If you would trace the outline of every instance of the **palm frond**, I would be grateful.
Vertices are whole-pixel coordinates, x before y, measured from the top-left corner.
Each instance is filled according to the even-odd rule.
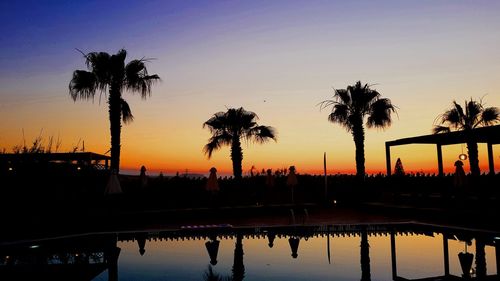
[[[434,126],[433,130],[433,134],[446,133],[450,132],[450,128],[448,127],[436,125],[437,126]]]
[[[456,110],[456,114],[457,113],[459,118],[464,119],[465,119],[465,115],[466,116],[462,107],[455,101],[453,101],[453,107],[454,105],[453,109]]]
[[[320,107],[320,111],[328,107],[332,106],[338,102],[334,100],[325,100],[315,105]]]
[[[481,115],[481,123],[486,126],[494,125],[500,121],[500,113],[498,108],[496,107],[489,107],[484,109]]]
[[[127,55],[127,51],[124,49],[120,49],[114,56],[118,58],[119,60],[124,62]]]
[[[220,134],[213,135],[209,140],[209,142],[204,146],[203,151],[207,156],[210,159],[214,151],[219,149],[224,145],[229,145],[231,142],[231,136],[225,132],[221,132]]]
[[[481,124],[481,112],[483,111],[483,107],[481,103],[473,100],[472,99],[468,102],[466,102],[466,110],[465,114],[467,126],[469,128],[474,128]]]
[[[133,92],[139,92],[142,98],[144,99],[151,94],[151,87],[155,82],[160,81],[160,77],[155,74],[150,76],[145,65],[145,59],[140,60],[133,60],[128,63],[125,67],[125,87],[129,90]]]
[[[351,130],[351,124],[349,124],[349,117],[352,113],[350,112],[350,108],[346,105],[344,104],[336,103],[333,107],[331,112],[328,117],[328,121],[339,124],[344,127],[349,131]]]
[[[276,141],[277,133],[276,134],[276,129],[270,126],[257,126],[252,128],[248,131],[246,135],[247,139],[254,141],[261,144],[266,142],[272,139]]]
[[[134,120],[134,116],[133,116],[130,108],[127,102],[122,98],[121,99],[121,109],[122,119],[125,124],[129,124],[130,123]]]
[[[385,98],[381,98],[372,103],[370,107],[370,114],[367,119],[367,127],[370,128],[374,127],[379,128],[385,128],[391,125],[392,121],[391,114],[396,112],[396,110],[389,99]]]
[[[227,129],[227,117],[225,112],[216,112],[210,119],[203,123],[203,128],[208,127],[209,131],[212,133],[214,133],[220,130],[224,130]]]
[[[351,104],[352,100],[351,99],[350,92],[345,89],[337,89],[336,88],[334,96],[337,98],[337,101],[341,102],[346,105]]]
[[[108,53],[104,52],[92,52],[85,55],[87,68],[96,76],[97,86],[101,91],[105,91],[111,80],[111,57]]]
[[[465,127],[465,122],[463,112],[461,107],[457,104],[455,104],[457,105],[453,108],[444,112],[441,116],[439,124],[444,124],[448,123],[451,128],[461,129]]]
[[[72,78],[69,84],[69,92],[73,100],[75,101],[78,99],[89,99],[94,98],[97,87],[97,81],[94,73],[82,70],[75,70],[73,74]]]

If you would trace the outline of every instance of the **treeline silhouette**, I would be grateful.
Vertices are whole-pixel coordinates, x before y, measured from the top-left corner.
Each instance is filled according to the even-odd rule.
[[[266,185],[266,175],[256,175],[239,179],[231,177],[222,177],[218,179],[220,191],[215,195],[206,190],[207,177],[190,178],[182,176],[166,177],[148,177],[147,185],[137,176],[119,175],[123,194],[105,195],[105,188],[110,171],[94,169],[90,166],[78,166],[68,163],[49,163],[25,163],[12,172],[5,167],[1,167],[2,187],[0,191],[0,208],[9,213],[14,220],[24,213],[31,220],[36,220],[37,216],[59,214],[64,210],[65,214],[85,215],[90,211],[111,207],[116,209],[137,212],[152,210],[167,210],[189,208],[207,208],[253,206],[283,206],[309,204],[337,204],[351,206],[367,202],[380,202],[388,204],[406,204],[412,206],[426,206],[445,207],[451,204],[458,206],[466,202],[472,207],[481,207],[498,203],[500,192],[497,185],[500,175],[468,176],[468,184],[462,189],[455,188],[453,175],[449,174],[442,177],[426,174],[413,174],[387,177],[381,174],[368,176],[361,180],[356,175],[328,175],[326,189],[324,176],[301,174],[297,175],[298,184],[295,188],[294,200],[292,203],[290,187],[286,185],[286,175],[275,176],[273,188]]]

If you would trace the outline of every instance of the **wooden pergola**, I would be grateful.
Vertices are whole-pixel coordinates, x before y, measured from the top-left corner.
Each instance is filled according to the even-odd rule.
[[[108,169],[111,157],[91,152],[72,152],[68,153],[12,153],[0,154],[0,163],[5,163],[12,162],[10,163],[29,162],[79,162],[84,163],[88,165],[96,165],[103,161],[104,163],[104,169]]]
[[[495,171],[494,168],[493,145],[500,143],[500,125],[494,125],[496,126],[491,126],[473,129],[474,130],[468,132],[462,131],[458,131],[446,133],[426,135],[400,139],[386,142],[385,144],[386,150],[386,155],[387,175],[391,176],[391,156],[390,147],[395,146],[413,144],[432,144],[436,145],[437,153],[439,175],[442,176],[443,174],[442,146],[447,145],[459,144],[466,143],[471,140],[477,143],[487,143],[488,157],[489,173],[494,175]]]

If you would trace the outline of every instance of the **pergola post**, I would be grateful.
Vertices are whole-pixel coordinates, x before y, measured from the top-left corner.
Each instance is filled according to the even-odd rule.
[[[386,142],[385,146],[386,150],[386,164],[387,172],[387,176],[391,176],[391,164],[390,149],[390,145]]]
[[[494,175],[495,173],[494,165],[493,150],[492,143],[488,142],[487,145],[488,154],[489,172],[490,175]]]
[[[448,239],[447,234],[444,234],[443,232],[443,248],[444,266],[444,272],[445,276],[449,276],[450,275],[449,268],[449,254]]]
[[[442,151],[441,144],[436,144],[437,151],[438,169],[438,174],[439,176],[443,176],[443,166]]]
[[[500,240],[496,239],[498,240],[495,240],[495,258],[496,262],[497,274],[498,276],[500,273]]]
[[[396,280],[397,278],[397,266],[396,253],[395,234],[394,230],[390,232],[391,250],[391,256],[392,272],[392,276],[393,280]]]

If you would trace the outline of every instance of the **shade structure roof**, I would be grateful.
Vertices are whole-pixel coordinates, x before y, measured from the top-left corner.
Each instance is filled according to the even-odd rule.
[[[478,143],[487,143],[488,149],[488,162],[490,174],[495,174],[494,166],[493,151],[492,146],[500,143],[500,125],[491,126],[478,128],[468,131],[457,131],[453,132],[427,135],[398,139],[399,140],[388,141],[385,143],[386,149],[386,161],[387,175],[391,175],[391,156],[390,147],[393,146],[413,144],[432,144],[436,145],[437,149],[438,167],[439,175],[443,176],[443,163],[441,146],[445,145],[460,144],[472,141]]]
[[[112,157],[105,155],[103,155],[91,152],[70,152],[68,153],[10,153],[0,154],[0,165],[4,168],[5,165],[27,163],[46,163],[50,162],[57,163],[77,163],[80,165],[91,166],[100,170],[108,170],[108,164]],[[12,167],[8,168],[12,170]]]
[[[478,128],[474,129],[470,132],[458,131],[446,133],[435,134],[425,135],[395,140],[386,142],[386,146],[393,146],[411,144],[433,144],[448,145],[465,143],[472,138],[475,142],[480,143],[500,144],[500,125],[496,125],[492,126]]]
[[[40,161],[93,161],[110,160],[109,156],[94,153],[90,152],[72,152],[68,153],[16,153],[0,154],[0,161],[31,161],[35,160]]]

